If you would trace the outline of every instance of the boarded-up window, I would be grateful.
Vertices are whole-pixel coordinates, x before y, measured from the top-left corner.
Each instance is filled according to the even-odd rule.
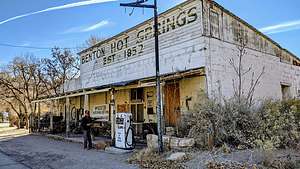
[[[210,13],[210,28],[211,36],[216,38],[220,38],[219,27],[219,14],[216,12],[211,10]]]

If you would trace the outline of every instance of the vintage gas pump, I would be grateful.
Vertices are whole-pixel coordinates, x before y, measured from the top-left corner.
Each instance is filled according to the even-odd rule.
[[[132,122],[132,114],[130,113],[117,113],[116,115],[116,119],[115,136],[115,146],[116,148],[125,149],[134,149],[134,136]]]

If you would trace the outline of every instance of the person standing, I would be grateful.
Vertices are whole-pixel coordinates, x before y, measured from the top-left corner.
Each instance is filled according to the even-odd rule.
[[[87,110],[85,111],[85,115],[82,119],[81,122],[81,126],[83,130],[84,144],[84,149],[90,149],[92,148],[91,131],[92,120],[90,116],[90,112]]]

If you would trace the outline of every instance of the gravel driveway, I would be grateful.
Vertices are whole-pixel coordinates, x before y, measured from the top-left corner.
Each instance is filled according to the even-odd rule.
[[[41,136],[25,135],[27,136],[13,137],[9,139],[0,140],[0,153],[4,154],[8,156],[17,162],[23,164],[28,167],[34,169],[124,169],[139,168],[136,166],[127,164],[126,161],[130,154],[111,154],[103,151],[95,150],[83,150],[81,145],[76,143],[71,143],[60,141],[52,140],[45,137]]]

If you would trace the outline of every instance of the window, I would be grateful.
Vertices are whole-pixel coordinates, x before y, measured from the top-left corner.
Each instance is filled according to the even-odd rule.
[[[291,96],[290,90],[290,86],[288,85],[283,85],[282,83],[281,87],[282,95],[282,99],[285,100],[289,99]]]
[[[219,14],[216,12],[211,10],[210,13],[210,28],[211,36],[216,38],[220,38],[219,29]]]
[[[139,88],[135,89],[131,89],[131,101],[134,102],[142,102],[143,101],[143,97],[144,91],[143,93],[143,88]]]
[[[144,108],[143,104],[131,104],[131,112],[133,116],[133,122],[137,123],[141,123],[144,122]]]
[[[142,125],[143,127],[144,119],[144,105],[142,104],[137,104],[133,103],[132,105],[131,103],[131,112],[133,116],[133,120],[134,126],[135,135],[141,135],[143,132]]]
[[[131,103],[130,104],[130,108],[133,118],[133,122],[135,127],[135,133],[136,135],[140,135],[142,132],[142,128],[144,121],[144,102],[143,104],[144,96],[144,92],[143,88],[139,88],[135,89],[131,89],[130,96]]]

